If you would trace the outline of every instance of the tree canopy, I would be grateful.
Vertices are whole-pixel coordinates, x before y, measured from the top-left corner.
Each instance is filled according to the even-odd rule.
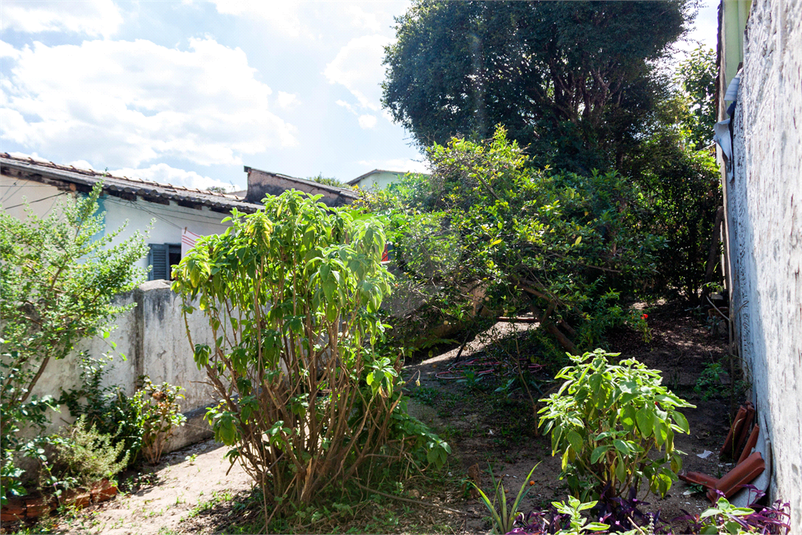
[[[633,295],[655,271],[655,253],[665,245],[662,239],[642,229],[638,187],[614,172],[582,174],[533,169],[516,143],[507,141],[505,129],[499,127],[489,141],[477,142],[456,138],[445,145],[437,144],[427,151],[433,173],[419,177],[409,176],[369,199],[371,209],[387,217],[389,233],[396,245],[394,252],[400,281],[406,293],[419,293],[428,303],[439,302],[444,319],[458,319],[479,294],[481,305],[499,314],[530,310],[543,327],[566,351],[597,344],[604,329],[628,320],[617,300],[621,293]]]
[[[504,124],[510,136],[541,163],[571,170],[603,169],[619,161],[628,144],[633,142],[668,82],[657,75],[655,64],[682,33],[693,12],[691,0],[669,0],[658,2],[486,2],[476,1],[452,2],[418,0],[405,15],[397,19],[397,43],[386,48],[387,77],[383,85],[383,103],[395,120],[408,129],[419,145],[445,144],[453,135],[482,140],[491,136],[496,124]]]

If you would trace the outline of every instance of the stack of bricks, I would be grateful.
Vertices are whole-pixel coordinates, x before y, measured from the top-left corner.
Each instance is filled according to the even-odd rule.
[[[36,518],[54,510],[60,505],[69,505],[79,508],[83,508],[95,503],[100,503],[111,499],[119,493],[118,488],[105,478],[96,484],[89,490],[76,489],[64,492],[61,497],[9,498],[8,503],[0,508],[0,520],[4,523]]]

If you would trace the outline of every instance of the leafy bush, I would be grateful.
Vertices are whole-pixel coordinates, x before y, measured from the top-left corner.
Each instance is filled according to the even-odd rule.
[[[599,349],[592,353],[570,357],[574,365],[563,368],[555,378],[566,379],[558,392],[543,400],[547,404],[541,411],[541,424],[546,432],[551,432],[552,454],[560,453],[562,457],[561,478],[565,478],[572,493],[584,499],[590,496],[598,498],[603,493],[620,497],[632,488],[637,490],[642,478],[647,478],[651,491],[665,496],[682,465],[681,452],[674,447],[674,432],[689,433],[687,419],[676,409],[693,406],[676,396],[661,384],[660,372],[649,368],[633,359],[622,360],[618,365],[609,364],[607,357],[619,356]]]
[[[514,142],[508,142],[504,128],[497,128],[493,138],[482,143],[453,138],[446,146],[434,145],[428,152],[433,174],[427,177],[409,177],[366,200],[369,208],[382,215],[394,242],[394,265],[403,295],[394,299],[401,304],[387,311],[403,325],[409,323],[408,316],[422,310],[422,320],[412,327],[436,321],[461,322],[485,312],[497,315],[528,310],[540,321],[541,328],[566,351],[594,347],[609,327],[623,324],[628,318],[624,303],[644,287],[655,270],[656,253],[665,241],[645,231],[639,219],[644,210],[638,188],[616,172],[581,175],[533,169],[534,164]]]
[[[52,472],[58,474],[58,480],[73,478],[78,484],[88,485],[102,478],[111,478],[127,467],[129,454],[124,451],[125,445],[123,441],[115,441],[112,435],[101,433],[94,424],[89,424],[86,416],[81,416],[63,435],[65,439],[57,442],[55,446],[55,467]]]
[[[142,444],[143,431],[138,411],[131,398],[124,393],[119,385],[101,386],[108,371],[109,358],[95,359],[83,353],[79,366],[81,370],[81,386],[63,392],[57,403],[66,405],[72,415],[84,417],[87,425],[95,426],[99,433],[113,436],[116,441],[121,441],[124,445],[123,451],[127,457],[129,466],[137,461]]]
[[[382,300],[389,292],[392,278],[380,262],[386,239],[375,222],[349,209],[330,209],[298,191],[288,191],[277,197],[264,198],[264,208],[248,216],[233,212],[232,225],[223,235],[203,237],[175,269],[173,289],[183,295],[186,315],[196,311],[196,306],[207,317],[214,333],[210,344],[194,343],[191,330],[188,335],[195,348],[195,363],[206,372],[222,402],[207,413],[217,440],[234,447],[229,453],[262,488],[267,507],[274,513],[287,503],[306,504],[327,485],[348,481],[366,461],[375,458],[402,458],[413,442],[442,452],[444,443],[405,435],[413,421],[395,418],[402,410],[398,375],[401,365],[397,356],[380,355],[373,349],[384,329],[377,313]],[[430,459],[443,460],[437,452]]]
[[[112,304],[113,297],[134,288],[144,277],[144,271],[135,264],[148,251],[140,232],[116,245],[110,245],[123,229],[103,233],[103,214],[98,212],[98,200],[103,187],[98,183],[89,195],[59,206],[43,219],[29,211],[25,220],[20,220],[0,210],[0,366],[0,418],[3,423],[3,432],[0,436],[0,502],[5,503],[9,494],[25,493],[20,480],[23,472],[15,464],[18,456],[27,456],[46,464],[45,446],[49,439],[42,434],[48,423],[46,410],[57,408],[51,396],[37,397],[31,393],[51,360],[62,359],[72,352],[76,343],[110,328],[115,317],[131,307]],[[34,438],[23,438],[20,432],[33,427]]]
[[[154,385],[146,375],[142,380],[142,385],[132,398],[132,404],[136,411],[137,417],[137,424],[141,429],[142,436],[141,443],[141,451],[150,464],[158,464],[165,447],[175,428],[184,425],[186,418],[180,411],[178,399],[185,397],[180,393],[185,389],[165,382],[160,385]]]

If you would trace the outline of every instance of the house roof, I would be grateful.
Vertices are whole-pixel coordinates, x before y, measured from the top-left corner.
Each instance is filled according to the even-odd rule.
[[[387,173],[399,175],[404,175],[408,173],[401,171],[394,171],[378,169],[374,169],[345,183],[351,185],[355,185],[363,179],[373,174],[380,173]]]
[[[229,213],[234,207],[243,212],[254,212],[260,208],[261,204],[248,202],[235,195],[219,193],[126,177],[119,177],[96,171],[60,165],[45,160],[28,157],[13,156],[8,153],[0,153],[0,173],[12,176],[18,176],[52,185],[61,189],[87,191],[102,180],[104,193],[132,200],[137,197],[160,204],[168,204],[173,201],[180,205],[196,208],[206,206],[216,212]]]
[[[269,171],[265,171],[248,166],[244,166],[244,171],[249,174],[253,171],[276,178],[282,182],[286,183],[288,189],[294,185],[303,186],[302,190],[304,191],[309,187],[321,190],[340,196],[346,197],[351,199],[355,199],[359,198],[359,194],[350,188],[333,186],[317,182],[312,180],[295,177]]]

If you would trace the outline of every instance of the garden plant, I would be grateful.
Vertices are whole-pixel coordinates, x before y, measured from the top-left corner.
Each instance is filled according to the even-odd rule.
[[[63,359],[72,352],[79,341],[111,329],[115,317],[133,306],[118,305],[112,300],[116,295],[131,290],[144,279],[145,273],[136,263],[147,251],[142,234],[136,231],[131,238],[112,243],[122,230],[104,232],[104,214],[98,212],[98,202],[103,186],[98,183],[87,196],[78,194],[76,199],[60,204],[45,217],[38,217],[29,209],[25,219],[18,219],[0,209],[0,419],[4,426],[0,439],[0,498],[4,504],[9,496],[26,493],[22,480],[25,471],[17,465],[21,456],[46,466],[49,462],[45,449],[50,439],[44,432],[49,424],[48,409],[58,410],[53,396],[38,396],[32,392],[51,361]]]
[[[174,289],[185,297],[185,314],[200,312],[207,317],[215,335],[211,341],[197,340],[187,330],[198,367],[204,369],[222,402],[207,412],[217,440],[233,447],[229,453],[262,488],[267,517],[289,505],[309,504],[322,489],[343,484],[358,474],[361,466],[372,460],[410,459],[415,448],[432,462],[442,464],[449,447],[404,413],[398,374],[401,364],[396,356],[377,354],[373,345],[382,337],[384,326],[377,314],[382,300],[390,291],[391,276],[380,263],[385,241],[380,225],[350,209],[329,209],[315,198],[291,191],[264,200],[264,208],[248,216],[235,212],[225,234],[202,238],[174,270]]]
[[[688,421],[678,409],[693,406],[675,395],[662,385],[659,371],[649,369],[634,359],[627,359],[612,365],[607,358],[619,356],[598,349],[580,356],[569,356],[575,364],[563,368],[555,377],[565,380],[558,392],[543,400],[545,407],[540,410],[542,428],[551,434],[552,455],[560,453],[562,460],[561,478],[565,479],[572,494],[583,499],[625,495],[632,489],[638,489],[642,479],[647,480],[650,491],[665,497],[682,465],[682,453],[674,447],[674,433],[689,433]]]
[[[141,385],[132,398],[132,404],[136,412],[137,425],[141,430],[141,450],[147,461],[151,464],[157,464],[161,458],[168,441],[173,434],[176,428],[184,425],[186,418],[180,411],[178,400],[184,397],[182,393],[183,387],[175,386],[165,382],[159,385],[154,385],[148,376],[144,376],[141,380]]]

